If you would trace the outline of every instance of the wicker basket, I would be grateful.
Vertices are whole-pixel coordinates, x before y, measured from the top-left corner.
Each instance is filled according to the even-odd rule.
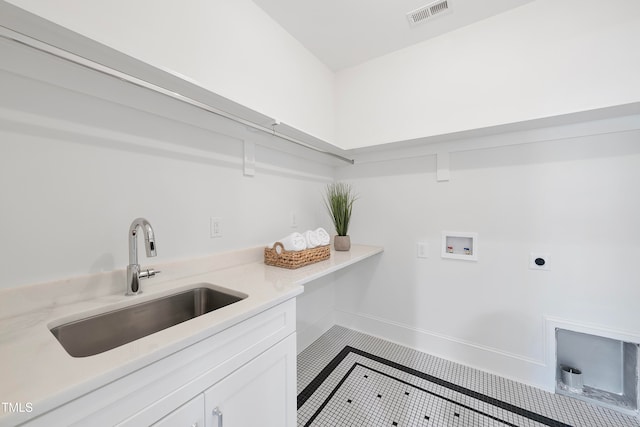
[[[298,251],[286,251],[281,242],[276,242],[273,246],[273,248],[266,247],[264,250],[264,262],[268,265],[291,269],[294,269],[325,260],[330,258],[330,245],[321,246],[314,248]]]

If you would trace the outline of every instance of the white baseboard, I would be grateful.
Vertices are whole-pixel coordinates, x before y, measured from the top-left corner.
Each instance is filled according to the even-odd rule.
[[[335,311],[335,324],[349,328],[418,350],[448,360],[552,392],[549,388],[549,381],[545,379],[548,372],[545,362],[493,348],[476,344],[429,331],[423,330],[404,324],[363,314],[343,311]]]

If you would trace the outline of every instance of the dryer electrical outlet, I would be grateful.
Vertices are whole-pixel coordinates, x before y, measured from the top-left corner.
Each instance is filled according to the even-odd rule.
[[[543,270],[547,271],[550,270],[550,254],[548,253],[531,252],[529,262],[529,269],[536,270]]]

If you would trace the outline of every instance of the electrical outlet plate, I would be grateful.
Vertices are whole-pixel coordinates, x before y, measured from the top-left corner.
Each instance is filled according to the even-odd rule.
[[[549,253],[531,252],[529,260],[529,269],[536,270],[542,270],[546,271],[550,270],[550,257]],[[542,265],[538,265],[535,261],[539,259],[544,261]]]
[[[293,210],[290,214],[290,224],[291,228],[296,228],[298,227],[297,220],[297,213],[294,211]]]
[[[219,217],[211,217],[210,220],[210,237],[213,238],[217,238],[222,237],[222,219]]]

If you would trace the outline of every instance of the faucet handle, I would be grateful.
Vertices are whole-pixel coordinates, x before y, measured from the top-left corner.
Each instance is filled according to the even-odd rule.
[[[159,270],[155,270],[152,268],[148,268],[150,269],[141,270],[138,276],[141,279],[147,278],[151,278],[158,274],[162,272]]]

